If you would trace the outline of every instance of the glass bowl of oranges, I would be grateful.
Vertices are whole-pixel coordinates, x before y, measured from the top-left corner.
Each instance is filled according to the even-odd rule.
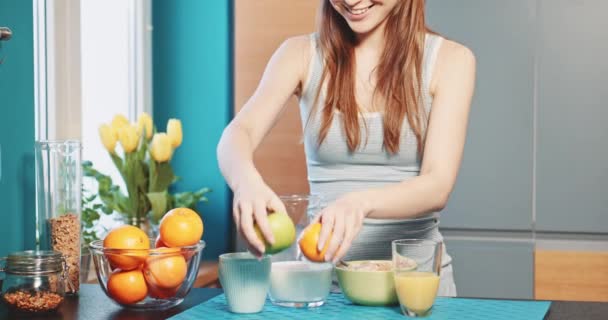
[[[145,232],[136,227],[128,225],[118,227],[110,231],[103,240],[94,241],[89,245],[99,283],[106,295],[119,305],[132,309],[149,310],[164,310],[180,304],[191,289],[196,279],[199,268],[200,258],[206,242],[200,240],[203,233],[203,225],[200,216],[194,211],[184,208],[178,208],[170,211],[164,216],[159,225],[159,236],[155,239],[149,239]]]

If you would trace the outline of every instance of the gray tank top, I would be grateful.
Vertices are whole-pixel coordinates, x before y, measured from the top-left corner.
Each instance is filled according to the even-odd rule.
[[[417,140],[407,120],[403,121],[399,153],[392,155],[383,150],[383,127],[382,114],[378,112],[360,113],[361,121],[361,144],[355,152],[349,152],[342,126],[341,114],[337,111],[324,142],[319,147],[317,143],[322,116],[320,110],[324,104],[325,93],[323,89],[319,95],[317,111],[309,118],[318,88],[322,85],[320,81],[323,70],[323,60],[316,41],[317,34],[310,35],[312,58],[310,62],[307,79],[299,102],[302,125],[304,129],[304,143],[309,181],[311,193],[321,196],[326,205],[345,193],[400,182],[419,175],[421,163],[417,155]],[[419,238],[443,240],[438,230],[438,219],[436,213],[421,218],[404,220],[366,219],[362,230],[346,257],[350,260],[363,259],[390,259],[391,253],[390,240],[406,238]],[[430,83],[437,54],[443,38],[437,35],[427,34],[424,47],[422,78],[423,83],[422,94],[424,110],[429,114],[432,102],[432,97],[429,91]],[[450,259],[447,255],[442,264],[449,264]]]

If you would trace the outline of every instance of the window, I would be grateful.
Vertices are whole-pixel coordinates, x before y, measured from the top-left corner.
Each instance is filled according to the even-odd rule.
[[[135,121],[138,114],[144,111],[152,113],[151,98],[151,0],[104,0],[68,1],[34,0],[36,41],[36,140],[78,138],[83,144],[82,158],[93,162],[98,170],[111,176],[116,184],[122,180],[98,138],[98,126],[111,120],[114,115],[120,113]],[[96,190],[94,183],[85,178],[85,189]],[[102,225],[109,226],[113,223],[111,218],[102,220]]]

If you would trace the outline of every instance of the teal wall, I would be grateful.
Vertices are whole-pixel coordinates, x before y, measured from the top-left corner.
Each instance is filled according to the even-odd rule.
[[[34,245],[35,215],[34,162],[33,158],[34,138],[34,105],[33,58],[33,21],[32,2],[19,0],[0,0],[0,26],[9,26],[13,32],[13,38],[9,41],[0,43],[0,60],[5,59],[0,66],[0,139],[1,157],[0,168],[1,172],[0,185],[0,234],[2,238],[0,242],[0,257],[17,250],[32,249]]]
[[[230,193],[219,171],[216,156],[216,147],[222,132],[231,117],[232,104],[231,53],[231,1],[171,0],[153,0],[153,67],[154,117],[157,128],[164,132],[168,118],[179,118],[182,122],[184,134],[183,144],[177,151],[172,162],[176,173],[183,178],[176,186],[176,190],[192,190],[204,186],[212,188],[208,203],[202,203],[199,207],[205,225],[204,240],[208,243],[203,255],[204,259],[216,259],[218,255],[229,250],[232,246]]]

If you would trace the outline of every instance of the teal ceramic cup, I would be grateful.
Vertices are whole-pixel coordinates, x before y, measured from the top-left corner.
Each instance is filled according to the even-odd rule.
[[[266,255],[259,260],[249,252],[241,252],[237,253],[227,253],[219,256],[219,278],[225,294],[229,311],[236,313],[255,313],[260,312],[263,308],[269,288],[270,284],[271,258]]]

